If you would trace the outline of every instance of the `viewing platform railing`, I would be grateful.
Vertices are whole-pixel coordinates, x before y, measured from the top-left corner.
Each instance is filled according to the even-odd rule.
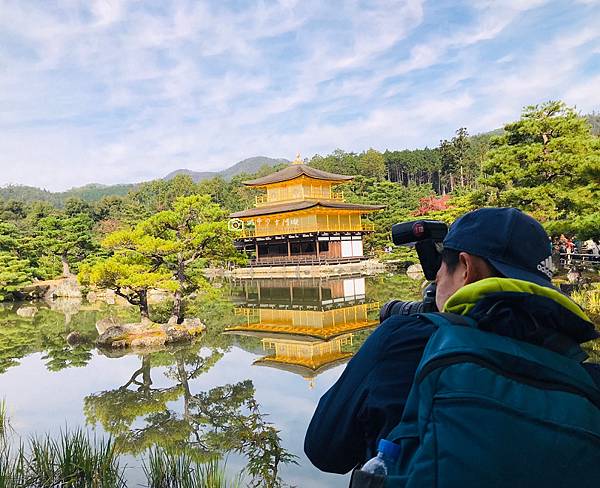
[[[559,257],[559,261],[562,266],[579,265],[589,265],[595,267],[600,267],[600,256],[589,253],[560,253]]]

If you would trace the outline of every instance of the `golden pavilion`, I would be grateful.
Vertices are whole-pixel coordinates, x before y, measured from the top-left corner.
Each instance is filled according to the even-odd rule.
[[[343,193],[337,187],[350,181],[355,177],[326,172],[304,164],[299,157],[289,166],[265,177],[243,182],[247,186],[263,190],[263,194],[256,197],[256,207],[231,214],[230,227],[240,233],[235,245],[253,257],[252,265],[318,264],[353,262],[364,259],[363,234],[373,231],[373,223],[363,221],[363,215],[380,210],[383,206],[345,203]]]
[[[229,334],[252,336],[260,338],[265,355],[253,363],[256,365],[272,367],[301,375],[312,384],[317,375],[348,360],[353,354],[353,333],[376,326],[379,322],[372,317],[379,308],[379,303],[366,301],[364,277],[354,277],[324,281],[305,279],[288,280],[278,279],[265,279],[244,282],[235,296],[236,314],[243,317],[243,323],[226,329]]]

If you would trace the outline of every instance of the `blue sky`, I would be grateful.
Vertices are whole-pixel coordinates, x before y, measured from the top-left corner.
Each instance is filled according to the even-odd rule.
[[[344,1],[340,0],[223,1],[171,0],[0,0],[0,184],[19,183],[59,190],[91,182],[110,183],[140,181],[160,177],[175,169],[220,170],[244,158],[259,155],[292,159],[298,151],[306,157],[340,148],[350,151],[397,149],[433,146],[463,125],[472,133],[490,130],[518,117],[522,106],[560,98],[584,113],[600,110],[600,2],[596,0],[566,1],[523,0],[433,1],[409,0]]]

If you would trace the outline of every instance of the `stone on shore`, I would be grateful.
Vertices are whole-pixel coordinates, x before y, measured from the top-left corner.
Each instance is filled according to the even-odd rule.
[[[406,273],[408,277],[414,280],[420,280],[424,278],[424,273],[421,264],[417,263],[418,264],[413,264],[408,267]]]

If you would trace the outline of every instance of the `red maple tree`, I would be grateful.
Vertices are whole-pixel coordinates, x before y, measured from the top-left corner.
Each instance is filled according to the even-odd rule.
[[[419,200],[419,206],[417,210],[412,215],[418,216],[422,216],[434,211],[442,211],[448,209],[448,202],[450,198],[450,195],[437,196],[433,195],[428,197],[424,197]]]

